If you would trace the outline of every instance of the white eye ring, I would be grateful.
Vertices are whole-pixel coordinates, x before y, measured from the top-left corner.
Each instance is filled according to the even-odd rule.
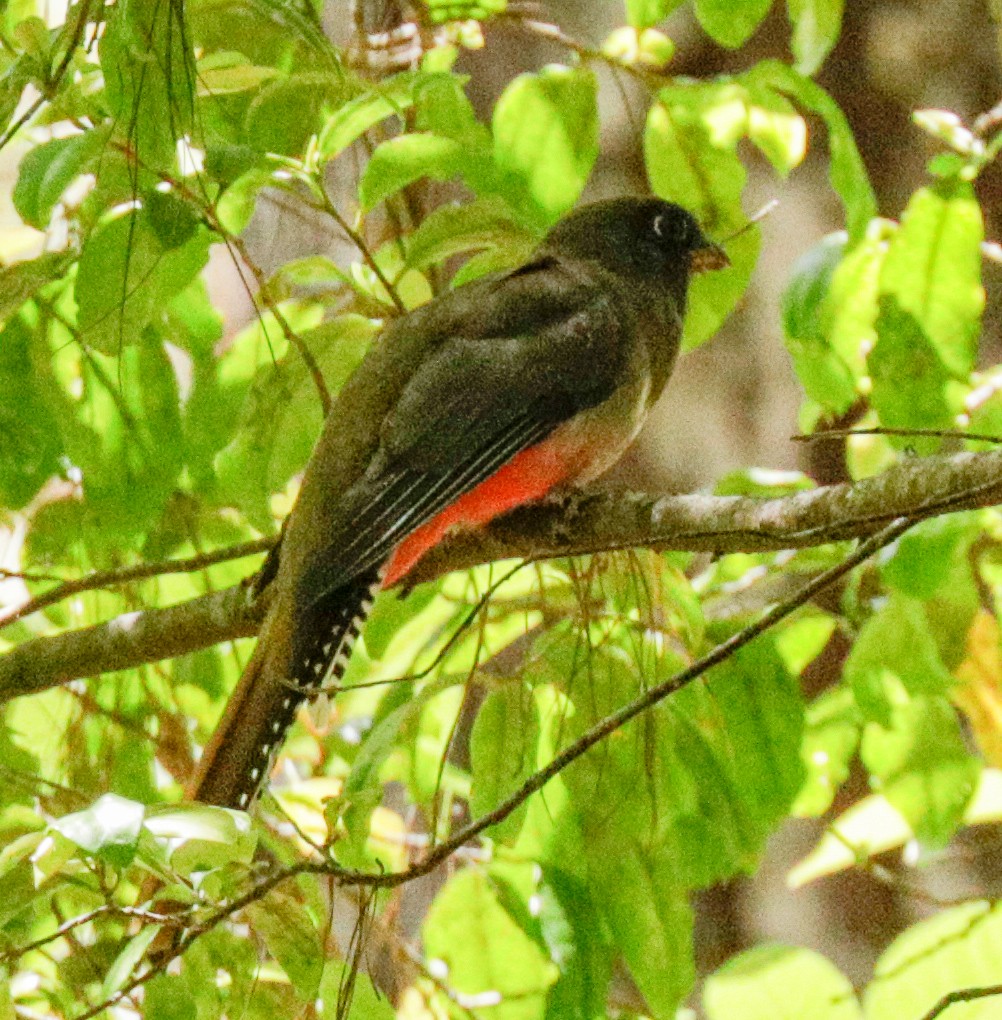
[[[654,218],[653,225],[653,230],[656,236],[660,238],[664,233],[664,229],[665,215],[659,215]]]

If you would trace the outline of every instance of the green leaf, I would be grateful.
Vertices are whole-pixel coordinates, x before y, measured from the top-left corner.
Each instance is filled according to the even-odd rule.
[[[250,146],[261,152],[294,155],[302,153],[309,138],[320,130],[321,114],[325,107],[337,105],[344,95],[345,81],[341,75],[323,71],[307,71],[269,81],[256,91],[247,109],[245,127],[246,139]]]
[[[470,740],[471,771],[472,775],[471,808],[476,816],[492,810],[517,789],[535,770],[539,725],[531,687],[511,681],[487,696],[476,717]],[[524,804],[491,830],[491,834],[503,842],[512,841],[521,828],[527,808]]]
[[[715,335],[745,294],[761,248],[761,234],[759,228],[755,226],[727,242],[726,246],[731,265],[725,270],[698,275],[690,284],[687,310],[683,333],[682,346],[685,351],[694,349]]]
[[[180,197],[173,191],[163,191],[154,189],[146,194],[143,199],[144,212],[150,227],[163,248],[169,250],[181,247],[194,236],[200,221],[199,213],[189,202]]]
[[[276,67],[254,65],[240,52],[221,51],[207,54],[197,61],[198,97],[213,97],[256,89],[280,73]]]
[[[792,868],[787,877],[787,884],[793,889],[798,889],[807,883],[850,868],[863,861],[894,848],[900,848],[915,836],[900,812],[882,795],[873,794],[856,801],[833,822],[812,851]]]
[[[744,44],[758,27],[770,9],[772,0],[695,0],[695,13],[702,27],[716,41],[725,46],[735,48]]]
[[[862,1020],[862,1014],[850,981],[826,958],[810,950],[766,943],[737,955],[709,977],[704,985],[703,1002],[708,1020],[855,1020]]]
[[[208,261],[209,233],[201,227],[179,248],[166,247],[157,232],[149,212],[140,210],[121,215],[100,227],[88,238],[81,253],[75,291],[78,307],[78,324],[86,344],[105,353],[117,354],[125,346],[136,343],[144,326],[162,315],[168,302],[191,282]]]
[[[515,922],[499,903],[487,878],[478,870],[466,869],[453,876],[435,898],[422,927],[425,957],[446,975],[445,980],[450,988],[467,996],[489,996],[491,1017],[501,1020],[532,1020],[543,1016],[548,988],[557,980],[556,968],[544,952]]]
[[[546,228],[573,207],[585,186],[598,153],[597,84],[593,72],[553,65],[536,74],[521,74],[506,88],[495,105],[492,125],[497,166],[509,179],[509,201],[534,225]]]
[[[645,133],[645,161],[651,185],[655,193],[692,211],[703,227],[715,236],[730,233],[745,225],[746,219],[741,208],[741,197],[747,175],[734,149],[747,121],[742,95],[720,86],[680,85],[661,90],[649,113]],[[731,120],[726,129],[722,126],[725,114]]]
[[[427,177],[443,182],[459,175],[469,167],[474,154],[458,141],[425,133],[409,133],[390,140],[378,146],[367,164],[359,186],[359,201],[364,211],[370,211],[382,201],[418,180]]]
[[[463,88],[464,79],[446,74],[434,74],[418,81],[414,88],[414,123],[413,130],[432,134],[462,142],[472,149],[482,149],[487,159],[491,143],[490,131],[477,120],[474,109]]]
[[[679,870],[678,885],[696,888],[753,867],[773,826],[783,817],[802,783],[803,771],[798,757],[804,713],[796,680],[786,669],[771,642],[759,641],[713,671],[706,684],[687,687],[638,723],[631,723],[565,771],[563,779],[575,805],[585,844],[608,831],[625,844],[639,839],[645,847],[664,851]],[[671,676],[678,664],[674,657],[649,646],[638,663],[636,644],[622,633],[623,646],[591,647],[587,656],[575,655],[574,634],[555,631],[535,645],[543,680],[563,678],[575,709],[565,726],[569,740],[637,696],[642,686]],[[631,790],[628,799],[616,791]]]
[[[160,973],[144,986],[143,1006],[150,1017],[155,1016],[163,1020],[198,1020],[198,1000],[187,982],[181,978],[171,977]]]
[[[53,828],[86,852],[99,856],[117,866],[127,866],[134,857],[145,815],[145,809],[142,805],[110,793],[101,797],[88,808],[58,819],[51,824]]]
[[[682,0],[626,0],[626,12],[629,25],[639,30],[657,25],[667,17],[676,7],[680,6]]]
[[[920,188],[912,197],[902,219],[901,227],[892,239],[884,264],[880,283],[882,293],[893,296],[901,310],[911,315],[948,371],[964,380],[974,367],[981,316],[985,299],[981,281],[981,244],[984,236],[980,208],[969,183],[955,179],[939,181],[933,188]]]
[[[831,290],[831,282],[842,260],[846,241],[845,234],[831,234],[801,257],[792,269],[791,280],[782,298],[782,314],[786,346],[792,357],[797,375],[808,397],[835,414],[843,414],[856,400],[856,383],[850,368],[830,343],[827,326],[830,313],[825,301]]]
[[[507,5],[507,0],[423,0],[433,23],[440,23],[450,21],[477,20],[485,20],[504,11]]]
[[[263,938],[268,949],[285,971],[302,1001],[312,1003],[317,997],[325,965],[322,936],[302,903],[290,893],[274,889],[264,899],[251,903],[247,909],[255,929]]]
[[[920,522],[896,542],[891,558],[881,562],[881,574],[888,585],[904,594],[923,599],[931,598],[950,577],[957,558],[981,532],[979,519],[973,514],[950,514]]]
[[[26,86],[36,78],[41,70],[36,59],[27,53],[23,53],[8,66],[0,80],[0,129],[6,131],[17,109]]]
[[[195,69],[190,34],[178,6],[168,3],[142,2],[117,4],[111,9],[97,47],[105,84],[105,94],[119,134],[148,167],[171,168],[176,164],[176,142],[191,133],[194,120],[194,96]]]
[[[611,932],[616,947],[622,954],[633,978],[652,1011],[655,1020],[674,1020],[677,1008],[691,989],[695,976],[692,954],[692,911],[672,851],[652,852],[641,848],[620,829],[610,826],[604,829],[592,828],[583,836],[589,882],[595,901]]]
[[[17,181],[12,196],[15,207],[25,222],[43,230],[48,226],[52,210],[72,181],[89,170],[101,153],[108,139],[108,131],[101,129],[94,129],[66,138],[58,138],[30,149],[21,162]]]
[[[344,990],[350,989],[350,1020],[399,1020],[399,1015],[384,993],[375,988],[370,977],[364,970],[360,971],[351,961],[340,964],[335,960],[327,960],[318,997],[317,1012],[318,1020],[338,1020],[337,1008]],[[267,1016],[260,1020],[268,1020]]]
[[[0,331],[0,391],[5,395],[0,405],[0,445],[5,453],[0,458],[0,506],[15,510],[25,506],[60,468],[59,456],[62,451],[59,435],[59,422],[48,402],[44,375],[33,362],[33,352],[40,346],[21,320],[14,319]]]
[[[731,235],[748,224],[740,202],[747,174],[736,153],[736,143],[748,127],[747,92],[730,82],[726,85],[675,86],[661,90],[658,101],[649,112],[645,134],[645,162],[652,189],[660,196],[690,209],[711,236]],[[726,245],[732,265],[725,271],[701,275],[692,282],[682,347],[690,350],[714,335],[744,293],[758,257],[761,233],[754,227],[739,234]]]
[[[598,923],[600,915],[589,891],[588,885],[559,869],[545,867],[536,898],[541,936],[551,959],[558,965],[560,975],[548,998],[546,1020],[589,1020],[604,1014],[615,948],[605,925]]]
[[[21,308],[24,303],[46,284],[62,278],[68,270],[73,258],[72,254],[65,252],[50,252],[42,255],[35,259],[16,263],[0,268],[0,321],[5,321]]]
[[[249,390],[240,413],[236,436],[217,456],[215,464],[223,496],[243,509],[259,528],[271,528],[270,496],[284,488],[291,476],[305,465],[322,426],[322,412],[314,380],[298,351],[290,350],[277,366],[259,373]],[[330,391],[336,393],[362,358],[378,326],[366,317],[352,314],[339,317],[300,334],[302,343],[311,351]]]
[[[894,297],[883,297],[880,302],[880,311],[876,324],[878,339],[867,360],[872,385],[870,403],[879,416],[882,425],[900,428],[951,428],[954,419],[946,396],[949,374],[938,353],[913,315],[902,309]],[[897,445],[906,445],[920,452],[933,452],[940,440],[907,437],[893,441]]]
[[[888,727],[872,723],[865,728],[860,755],[873,776],[874,784],[903,815],[921,842],[937,849],[945,846],[960,824],[975,789],[982,764],[967,752],[953,706],[943,697],[920,697],[894,706]]]
[[[415,84],[424,78],[421,72],[407,71],[373,86],[371,90],[351,100],[333,112],[321,129],[318,141],[318,150],[323,159],[332,159],[357,140],[367,131],[381,121],[393,115],[400,117],[413,105],[413,92]]]
[[[66,356],[65,375],[59,380],[73,413],[62,416],[62,431],[66,457],[82,476],[85,500],[78,505],[72,541],[86,540],[92,555],[104,556],[112,548],[116,558],[121,556],[120,542],[136,540],[160,517],[176,485],[182,462],[182,448],[177,375],[160,339],[147,329],[116,360],[94,352],[85,355],[77,345],[59,348],[59,356]],[[61,346],[64,342],[57,335],[52,341]]]
[[[791,46],[795,59],[796,70],[803,75],[812,75],[817,71],[838,40],[841,30],[844,0],[787,0],[788,17],[794,29]]]
[[[749,138],[769,160],[776,172],[785,179],[791,171],[802,163],[807,151],[807,127],[803,118],[787,98],[770,88],[753,81],[748,85],[747,110],[747,133]]]
[[[513,266],[525,260],[539,241],[537,236],[520,225],[511,209],[499,199],[491,198],[458,205],[444,205],[434,210],[407,239],[407,265],[412,268],[423,269],[463,253],[485,249],[509,253]]]
[[[107,972],[101,986],[100,998],[104,1000],[109,999],[127,983],[136,970],[146,951],[160,932],[161,926],[157,924],[151,924],[146,926],[135,936],[128,941]]]
[[[790,813],[799,817],[819,817],[829,809],[839,788],[849,775],[850,765],[859,744],[862,720],[849,688],[841,685],[818,696],[808,707],[801,756],[806,774],[804,783]]]
[[[915,695],[944,693],[953,684],[953,678],[942,662],[922,602],[894,594],[879,612],[867,620],[856,639],[844,668],[845,679],[852,686],[857,703],[867,719],[886,725],[890,724],[892,702],[895,698],[895,682],[899,682],[903,690]]]
[[[887,245],[878,237],[868,237],[851,250],[847,251],[832,275],[822,311],[823,321],[818,325],[827,338],[834,353],[850,370],[854,378],[859,378],[866,374],[865,352],[870,351],[877,341],[876,323],[879,312],[879,278]]]
[[[792,68],[777,61],[768,60],[759,63],[742,77],[744,81],[763,83],[788,96],[803,108],[819,116],[824,120],[829,136],[829,178],[844,207],[850,243],[855,246],[864,236],[867,228],[877,211],[876,199],[851,129],[842,110],[827,92]]]
[[[947,993],[965,988],[997,985],[1002,968],[1002,907],[984,902],[973,902],[940,912],[934,917],[914,925],[897,938],[878,960],[874,977],[867,988],[864,1000],[867,1020],[899,1020],[903,1017],[923,1017]],[[999,997],[979,999],[966,1005],[955,1005],[945,1013],[946,1020],[996,1020],[999,1014]]]

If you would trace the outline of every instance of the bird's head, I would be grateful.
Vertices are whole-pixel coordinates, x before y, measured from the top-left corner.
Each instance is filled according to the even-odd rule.
[[[689,274],[725,268],[730,262],[723,249],[705,236],[693,215],[678,205],[657,198],[625,197],[592,203],[575,210],[551,230],[544,243],[545,248],[561,256],[587,259],[598,263],[607,269],[649,283],[668,280],[686,285]]]

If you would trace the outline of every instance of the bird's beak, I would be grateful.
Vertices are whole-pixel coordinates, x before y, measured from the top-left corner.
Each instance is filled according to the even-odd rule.
[[[722,247],[712,242],[708,242],[703,246],[692,251],[690,258],[690,270],[695,274],[724,269],[731,265],[730,260]]]

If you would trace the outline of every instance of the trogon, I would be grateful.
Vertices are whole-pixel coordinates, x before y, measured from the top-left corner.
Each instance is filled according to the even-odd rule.
[[[325,422],[277,553],[272,600],[254,653],[201,760],[189,795],[204,802],[245,809],[253,802],[301,702],[323,686],[337,684],[378,589],[398,583],[422,556],[454,528],[477,527],[514,508],[541,499],[556,488],[587,483],[610,467],[630,444],[667,381],[678,352],[691,273],[727,266],[726,254],[706,238],[692,215],[674,204],[651,198],[627,197],[585,205],[556,225],[524,266],[456,288],[388,324],[340,392]]]

